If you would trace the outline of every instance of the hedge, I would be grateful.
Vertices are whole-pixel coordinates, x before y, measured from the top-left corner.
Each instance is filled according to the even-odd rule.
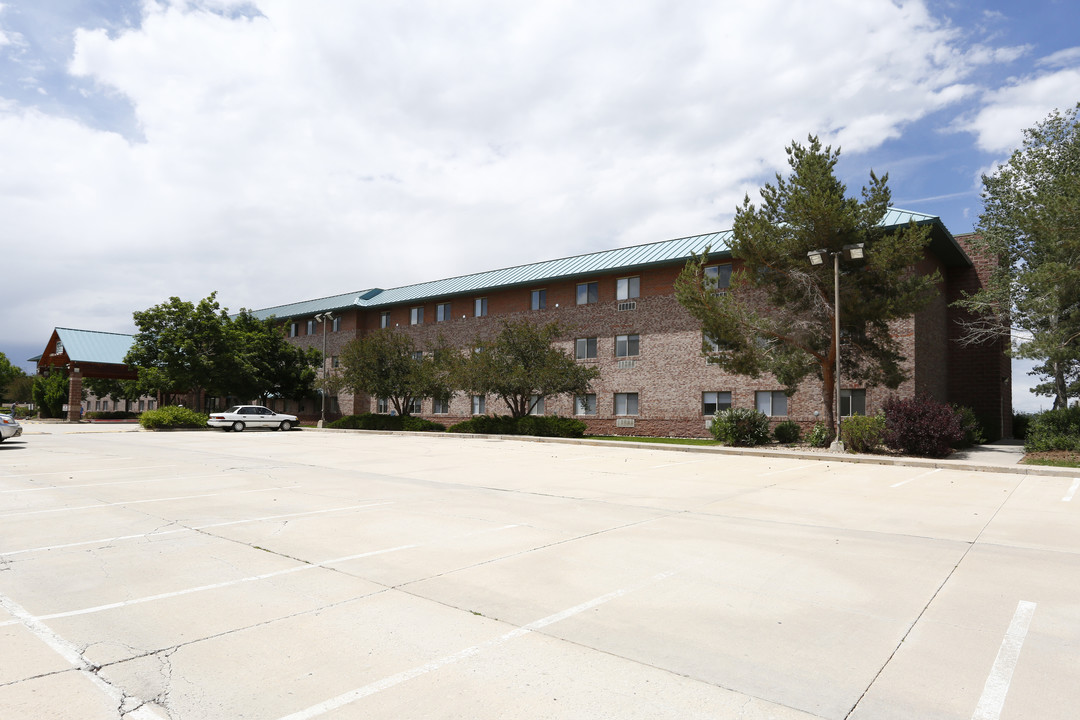
[[[346,416],[327,425],[327,427],[335,429],[352,429],[398,431],[424,431],[441,432],[447,429],[443,424],[422,419],[417,417],[369,413]]]
[[[191,409],[178,406],[167,406],[143,412],[138,420],[142,427],[148,429],[201,428],[207,427],[208,415],[196,412]]]
[[[516,419],[509,416],[492,416],[482,415],[450,426],[448,432],[482,434],[519,435],[546,437],[559,437],[578,438],[583,437],[587,428],[586,424],[579,420],[554,416],[526,416]]]

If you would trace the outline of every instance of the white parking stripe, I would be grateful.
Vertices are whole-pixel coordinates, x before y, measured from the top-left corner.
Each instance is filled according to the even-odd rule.
[[[309,720],[366,697],[478,654],[482,651],[492,648],[615,599],[676,574],[678,569],[655,575],[643,582],[611,592],[570,608],[520,627],[490,640],[458,651],[420,666],[401,672],[365,686],[353,690],[282,718],[279,720]]]
[[[890,488],[896,488],[904,485],[915,480],[928,476],[941,471],[940,467],[937,469],[931,470],[908,479],[894,484],[890,485]]]
[[[758,477],[765,477],[786,472],[804,469],[817,466],[816,462],[809,464],[793,467],[759,474]]]
[[[151,499],[115,502],[81,506],[56,508],[0,514],[0,518],[80,510],[107,507],[126,506],[147,503],[192,499],[234,494],[246,494],[298,487],[297,485],[291,485],[242,491],[235,491]]]
[[[240,475],[240,473],[216,473],[210,474],[142,479],[138,480],[120,481],[81,484],[75,485],[48,485],[9,490],[0,490],[0,494],[6,494],[32,492],[47,490],[64,490],[115,485],[164,482],[171,481],[194,479],[209,477],[222,478]]]
[[[175,465],[162,465],[158,466],[121,467],[117,468],[89,469],[67,470],[43,472],[37,473],[4,475],[5,478],[36,477],[47,475],[66,474],[76,474],[106,472],[119,472],[132,470],[158,469],[163,468],[178,467]]]
[[[114,701],[118,707],[126,700],[131,701],[135,699],[110,683],[95,672],[93,666],[74,644],[57,635],[53,630],[35,618],[22,607],[6,596],[0,594],[0,606],[17,619],[4,624],[18,623],[23,625],[31,632],[78,670],[85,677]],[[123,715],[134,720],[163,720],[163,716],[144,705]]]
[[[87,545],[108,544],[123,540],[153,538],[176,533],[191,532],[217,527],[266,521],[372,507],[394,504],[390,502],[381,502],[294,513],[220,522],[181,528],[106,538],[10,551],[0,553],[0,557],[4,557],[33,552],[54,550]]]
[[[36,620],[47,620],[91,614],[118,608],[160,600],[277,577],[297,572],[326,567],[348,561],[420,547],[434,543],[413,543],[330,559],[316,563],[299,565],[281,570],[169,592],[75,610],[36,616],[32,616]],[[447,538],[441,542],[519,527],[515,523]],[[16,624],[18,620],[0,622],[0,627]]]
[[[971,720],[998,720],[1002,711],[1016,664],[1036,607],[1036,602],[1020,601],[1004,638],[974,714]]]
[[[1073,498],[1080,489],[1080,478],[1076,478],[1070,487],[1066,494],[1062,499],[1063,502],[1071,502]]]

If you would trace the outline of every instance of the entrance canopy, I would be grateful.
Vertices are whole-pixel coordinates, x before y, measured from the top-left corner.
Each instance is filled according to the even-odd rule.
[[[44,352],[36,361],[39,373],[53,367],[66,367],[70,372],[84,378],[125,379],[137,379],[136,369],[124,363],[124,359],[134,340],[132,335],[62,328],[55,328]]]

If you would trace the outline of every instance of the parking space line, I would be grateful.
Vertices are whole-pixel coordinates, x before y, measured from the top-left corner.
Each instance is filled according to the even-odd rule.
[[[38,473],[18,474],[4,475],[3,478],[37,477],[46,475],[65,474],[71,473],[72,474],[106,472],[117,472],[131,470],[138,470],[155,469],[177,467],[176,465],[162,465],[158,466],[122,467],[118,468],[90,469],[69,470],[42,472]]]
[[[1063,502],[1071,502],[1073,498],[1080,489],[1080,478],[1076,478],[1072,484],[1066,494],[1062,499]]]
[[[641,582],[597,597],[583,603],[517,628],[485,642],[465,648],[422,665],[398,673],[283,717],[279,720],[310,720],[356,701],[476,655],[485,650],[490,649],[606,603],[676,574],[678,569],[657,574]]]
[[[0,594],[0,606],[17,619],[3,624],[21,624],[74,667],[86,678],[113,700],[119,708],[125,701],[137,700],[113,685],[95,672],[95,667],[89,662],[76,645],[64,639],[8,597]],[[123,716],[135,720],[164,720],[163,716],[143,704]]]
[[[87,545],[104,544],[133,539],[154,538],[161,536],[185,532],[193,532],[210,528],[305,516],[394,504],[390,502],[381,502],[309,511],[220,522],[174,529],[106,538],[10,551],[0,553],[0,557],[4,557],[33,552],[54,550]]]
[[[890,488],[895,488],[900,487],[908,483],[921,478],[926,477],[933,474],[941,471],[941,468],[937,468],[920,474],[903,481],[898,482],[891,485],[890,484]]]
[[[240,578],[122,601],[69,611],[33,616],[36,621],[47,620],[91,614],[108,610],[165,599],[257,581],[318,568],[326,568],[335,564],[368,557],[422,547],[434,543],[413,543],[330,559],[316,563],[307,563],[297,566],[258,575]],[[516,523],[482,530],[439,540],[441,542],[519,527]],[[0,623],[0,627],[19,623],[18,619]]]
[[[1020,601],[999,650],[990,674],[986,682],[972,720],[998,720],[1002,711],[1016,664],[1036,607],[1036,602]]]
[[[299,487],[298,485],[290,485],[241,491],[228,491],[224,492],[162,498],[104,503],[90,505],[17,512],[0,514],[0,518],[60,512],[109,507],[125,506],[148,503],[202,498],[233,494],[247,494]]]
[[[653,466],[649,469],[656,469],[679,466],[704,462],[707,460],[705,459],[698,459],[694,460],[687,461],[681,462],[664,464]]]

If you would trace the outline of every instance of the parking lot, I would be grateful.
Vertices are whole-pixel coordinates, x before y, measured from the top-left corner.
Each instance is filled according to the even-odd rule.
[[[1075,718],[1080,704],[1080,497],[1080,473],[975,472],[945,467],[861,464],[815,459],[484,438],[331,432],[135,432],[132,427],[28,426],[25,436],[0,444],[0,717],[104,719],[497,718],[670,718],[1002,720]]]

